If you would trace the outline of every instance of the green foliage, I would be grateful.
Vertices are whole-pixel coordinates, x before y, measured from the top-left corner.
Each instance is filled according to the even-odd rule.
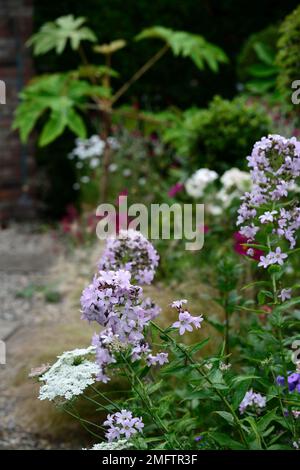
[[[277,49],[276,47],[278,38],[278,27],[271,25],[261,31],[253,34],[245,41],[237,58],[237,75],[239,80],[244,83],[251,78],[251,70],[253,66],[258,64],[258,58],[262,63],[272,65]]]
[[[41,116],[47,113],[47,120],[42,129],[39,140],[39,145],[43,146],[47,145],[61,135],[67,127],[78,136],[84,138],[86,135],[86,127],[80,113],[87,99],[91,97],[98,97],[109,96],[109,89],[99,86],[93,85],[84,80],[76,79],[71,71],[70,73],[54,74],[37,77],[21,92],[20,96],[22,101],[16,112],[13,128],[20,130],[21,141],[26,142],[30,133]]]
[[[229,165],[234,166],[241,166],[254,143],[269,132],[271,127],[271,121],[262,107],[257,104],[250,104],[242,97],[238,97],[229,102],[216,95],[206,110],[193,108],[174,116],[168,127],[163,132],[164,141],[174,146],[178,154],[188,158],[189,173],[192,168],[196,169],[202,166],[208,166],[213,169],[222,170],[227,169]]]
[[[278,53],[276,59],[277,64],[279,68],[278,86],[283,95],[290,98],[291,90],[291,85],[294,80],[299,79],[300,48],[300,6],[298,6],[292,13],[287,16],[280,27],[279,33],[280,33],[278,44]]]
[[[33,46],[34,54],[39,55],[44,54],[54,49],[58,55],[64,51],[69,40],[72,49],[77,50],[83,40],[95,42],[97,38],[89,27],[81,26],[86,22],[85,18],[81,17],[76,18],[72,15],[68,15],[66,16],[61,16],[54,21],[45,23],[38,32],[29,39],[27,43],[28,46]]]
[[[163,40],[171,49],[175,56],[189,57],[199,69],[203,70],[206,63],[209,68],[215,72],[218,72],[219,63],[225,63],[229,61],[225,53],[218,47],[208,42],[201,36],[181,31],[175,31],[171,29],[160,26],[153,26],[155,27],[148,28],[142,31],[136,38],[136,40],[155,38]]]
[[[38,77],[28,85],[20,95],[22,101],[17,110],[13,128],[20,130],[21,139],[24,143],[39,119],[47,111],[51,111],[46,115],[47,120],[41,132],[38,145],[43,146],[47,145],[63,134],[64,130],[68,128],[76,135],[83,138],[86,136],[86,128],[83,120],[77,109],[84,112],[89,105],[89,101],[94,100],[99,110],[106,115],[106,128],[111,120],[111,113],[114,97],[110,101],[110,79],[119,75],[106,63],[105,65],[89,64],[80,44],[82,40],[96,41],[96,37],[92,31],[86,27],[82,26],[85,21],[83,17],[75,18],[71,14],[44,24],[40,29],[27,43],[33,46],[35,55],[44,54],[54,49],[57,54],[62,54],[69,40],[73,50],[78,50],[83,61],[74,72],[59,73]],[[154,27],[143,31],[137,38],[138,40],[147,38],[156,37],[163,39],[174,54],[191,58],[199,68],[203,69],[205,61],[212,70],[217,71],[219,62],[226,62],[226,57],[221,49],[207,42],[202,37],[161,27]],[[126,40],[118,39],[109,43],[95,46],[94,51],[110,58],[111,54],[126,46]],[[155,59],[151,65],[151,58],[149,58],[149,68],[157,61]],[[103,86],[99,86],[99,79]],[[81,79],[86,78],[89,82]],[[127,88],[126,83],[124,93]]]
[[[246,90],[255,95],[263,95],[270,92],[274,93],[276,86],[276,81],[278,73],[278,68],[275,63],[276,51],[277,53],[276,45],[278,38],[278,28],[274,26],[269,26],[269,27],[253,35],[247,40],[242,49],[237,61],[237,73],[240,79],[245,85]]]

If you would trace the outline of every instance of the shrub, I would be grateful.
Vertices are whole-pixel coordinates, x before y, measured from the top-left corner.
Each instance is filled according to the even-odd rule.
[[[299,79],[300,48],[300,5],[294,11],[285,18],[280,28],[280,36],[278,42],[278,53],[276,59],[279,68],[278,85],[279,88],[284,95],[290,95],[291,89],[291,84],[294,80]]]
[[[238,97],[230,101],[217,96],[212,101],[207,109],[190,109],[174,120],[170,127],[164,133],[164,140],[175,146],[178,153],[188,158],[189,174],[192,166],[194,170],[206,164],[209,168],[221,171],[226,170],[230,166],[242,166],[249,149],[260,138],[267,133],[271,125],[271,121],[262,107],[256,103],[250,104],[242,97]]]

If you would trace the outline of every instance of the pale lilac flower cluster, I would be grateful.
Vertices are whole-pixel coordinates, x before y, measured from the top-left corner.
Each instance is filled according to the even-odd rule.
[[[153,280],[156,268],[158,265],[159,257],[157,252],[149,241],[139,232],[130,228],[129,230],[120,230],[118,237],[110,237],[107,241],[106,247],[102,257],[99,263],[99,269],[102,270],[104,269],[115,270],[123,269],[131,272],[132,280],[134,280],[140,284],[150,284]]]
[[[108,415],[106,420],[103,424],[109,428],[106,434],[106,437],[110,443],[115,440],[118,440],[123,437],[128,440],[134,435],[139,432],[142,432],[144,425],[141,418],[133,417],[132,412],[125,410],[121,410],[121,411],[111,415]]]
[[[258,412],[266,406],[266,397],[265,397],[258,393],[253,392],[252,388],[251,390],[247,391],[242,401],[239,406],[239,410],[242,415],[245,412],[248,407],[254,407],[255,411]]]
[[[203,319],[202,315],[198,316],[199,317],[192,316],[188,310],[183,307],[187,303],[187,299],[183,299],[172,302],[171,307],[176,308],[179,313],[178,321],[174,322],[172,325],[173,328],[179,329],[179,334],[182,335],[187,331],[193,331],[193,327],[197,329],[201,327],[201,323]]]
[[[279,135],[269,135],[268,137],[264,137],[254,145],[251,155],[247,157],[252,181],[252,190],[244,194],[238,213],[237,225],[241,225],[240,233],[246,237],[248,243],[253,242],[257,234],[272,224],[271,232],[275,239],[273,244],[277,245],[281,242],[287,242],[292,250],[296,244],[296,233],[300,226],[300,208],[295,201],[287,199],[295,187],[297,179],[300,175],[300,143],[295,138],[287,139]],[[261,256],[259,265],[266,268],[274,264],[283,265],[288,255],[282,251],[280,246],[274,246],[265,256]],[[286,202],[286,207],[278,207],[279,202]]]
[[[110,379],[107,373],[107,367],[116,362],[116,354],[129,350],[133,362],[145,357],[148,365],[162,364],[168,362],[167,353],[160,353],[155,356],[151,355],[151,350],[144,337],[144,329],[160,312],[159,307],[148,298],[144,299],[142,288],[131,284],[131,273],[120,269],[119,271],[100,271],[91,284],[83,291],[81,299],[82,313],[82,318],[91,321],[96,321],[106,329],[99,334],[95,334],[92,343],[96,350],[96,361],[99,367],[97,379],[106,384]]]
[[[147,357],[146,361],[149,366],[154,365],[158,365],[156,364],[162,365],[168,362],[168,353],[162,352],[155,355],[149,354]]]

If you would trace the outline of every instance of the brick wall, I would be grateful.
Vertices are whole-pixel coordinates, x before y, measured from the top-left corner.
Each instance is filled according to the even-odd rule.
[[[0,104],[0,223],[4,220],[32,215],[33,207],[30,184],[33,172],[32,145],[25,146],[20,143],[17,132],[12,132],[11,127],[14,111],[18,102],[18,93],[27,82],[32,74],[32,64],[29,50],[25,47],[25,43],[32,32],[32,17],[33,11],[32,0],[0,0],[0,79],[6,83],[6,104]]]

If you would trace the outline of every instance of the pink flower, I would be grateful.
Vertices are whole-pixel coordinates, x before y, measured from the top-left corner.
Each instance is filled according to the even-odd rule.
[[[239,254],[241,255],[248,256],[258,261],[260,258],[264,253],[260,250],[252,247],[251,249],[248,247],[244,245],[247,244],[248,239],[239,232],[235,232],[234,235],[235,242],[234,246],[234,250]]]
[[[171,197],[175,197],[178,192],[181,192],[184,187],[185,186],[181,183],[178,182],[170,188],[168,192],[168,196]]]

